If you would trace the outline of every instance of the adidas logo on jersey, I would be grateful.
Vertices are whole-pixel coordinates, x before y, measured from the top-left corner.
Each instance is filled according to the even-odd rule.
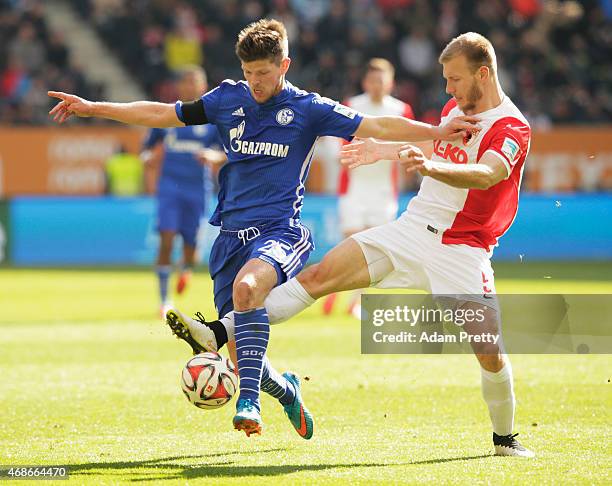
[[[233,116],[240,116],[244,117],[245,115],[244,111],[242,106],[241,106],[232,113]]]

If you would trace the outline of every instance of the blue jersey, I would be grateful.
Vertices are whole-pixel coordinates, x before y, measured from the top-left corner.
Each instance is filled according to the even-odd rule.
[[[317,138],[321,136],[335,136],[349,139],[359,126],[362,116],[355,111],[327,98],[301,90],[286,82],[281,92],[265,103],[259,104],[254,100],[245,81],[236,82],[228,80],[202,96],[207,120],[217,126],[228,160],[219,175],[220,189],[217,208],[210,222],[230,230],[245,228],[275,221],[299,220],[305,188],[305,183]],[[177,116],[183,121],[182,105],[179,101],[176,105]]]
[[[159,192],[179,188],[186,191],[201,192],[211,186],[210,169],[199,162],[197,155],[203,148],[211,148],[221,150],[221,142],[217,129],[212,125],[203,125],[168,129],[154,128],[148,134],[143,145],[145,149],[149,149],[163,140],[164,148],[164,157],[158,185]]]

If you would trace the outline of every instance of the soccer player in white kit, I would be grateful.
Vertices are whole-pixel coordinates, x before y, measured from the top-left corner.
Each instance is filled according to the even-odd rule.
[[[278,323],[302,311],[319,298],[329,293],[373,286],[385,288],[413,288],[427,290],[433,294],[460,295],[459,307],[483,314],[486,320],[476,326],[465,324],[463,330],[473,334],[484,331],[500,335],[500,322],[490,257],[494,246],[511,225],[516,214],[521,177],[530,143],[531,130],[527,121],[499,86],[495,53],[490,42],[480,34],[466,33],[452,40],[440,55],[447,91],[452,97],[441,113],[442,124],[462,113],[480,118],[479,128],[456,142],[435,141],[426,152],[414,146],[393,142],[360,141],[344,148],[343,162],[350,167],[373,163],[377,160],[399,158],[408,171],[418,170],[424,178],[420,191],[397,220],[353,235],[328,252],[321,262],[309,267],[271,292],[264,302],[271,323]],[[494,447],[496,455],[533,457],[534,453],[521,445],[513,434],[515,407],[512,368],[502,345],[490,342],[472,343],[472,348],[480,364],[482,392],[492,422]],[[231,337],[233,329],[231,313],[221,320]],[[206,327],[191,329],[206,338],[213,333]]]
[[[434,294],[462,295],[462,308],[485,311],[486,321],[477,328],[499,333],[500,323],[490,256],[499,239],[511,225],[516,215],[521,178],[530,143],[531,130],[526,119],[502,90],[498,82],[495,52],[490,42],[480,34],[466,33],[451,41],[440,56],[447,93],[453,96],[441,113],[441,124],[460,114],[478,116],[480,130],[454,142],[434,141],[426,153],[414,146],[391,142],[377,142],[371,139],[344,146],[343,162],[351,168],[400,155],[401,164],[409,171],[418,170],[424,178],[418,195],[410,201],[406,211],[395,221],[355,234],[330,251],[318,265],[314,265],[271,293],[265,303],[272,322],[283,320],[297,313],[320,297],[329,293],[374,285],[381,288],[413,288],[426,290]],[[481,365],[482,390],[493,426],[493,440],[496,454],[531,457],[535,454],[521,445],[513,433],[515,402],[511,364],[502,347],[492,343],[473,343],[472,347]],[[467,332],[476,331],[465,326]]]
[[[349,171],[348,167],[343,166],[340,173],[338,184],[340,228],[345,238],[364,230],[395,220],[397,216],[398,206],[398,167],[397,160],[382,160],[372,165],[365,166],[356,171]],[[414,119],[412,106],[390,95],[394,86],[395,67],[387,60],[382,58],[373,58],[368,63],[362,81],[363,92],[346,100],[345,104],[359,112],[370,115],[394,115]],[[326,297],[323,306],[323,314],[329,314],[332,310],[338,294],[334,293]],[[359,302],[360,292],[351,297],[348,312],[359,317]]]
[[[355,233],[396,219],[398,207],[398,195],[397,180],[398,174],[396,160],[382,160],[373,165],[363,167],[357,171],[349,171],[346,166],[341,170],[338,190],[339,201],[340,224],[344,236],[348,237]],[[390,95],[394,82],[394,67],[388,60],[380,58],[375,58],[369,61],[362,84],[365,93],[349,98],[345,104],[362,113],[370,115],[394,115],[414,119],[413,111],[410,105]]]

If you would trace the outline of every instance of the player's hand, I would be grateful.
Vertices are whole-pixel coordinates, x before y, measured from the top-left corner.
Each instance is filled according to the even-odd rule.
[[[153,159],[153,155],[152,151],[147,149],[147,150],[142,151],[139,156],[141,160],[144,165],[151,165]]]
[[[196,156],[201,165],[210,166],[214,165],[213,161],[211,159],[211,153],[210,155],[211,150],[209,149],[204,148],[199,151]]]
[[[74,115],[81,117],[88,117],[93,116],[94,103],[74,95],[61,92],[49,91],[48,92],[49,97],[57,98],[61,100],[49,113],[49,115],[53,115],[53,120],[61,124]]]
[[[225,161],[225,158],[220,151],[208,148],[204,148],[199,151],[196,156],[198,160],[201,164],[212,168],[221,164]]]
[[[418,147],[411,145],[405,145],[399,152],[400,159],[399,160],[401,166],[405,169],[408,174],[416,171],[423,171],[426,167],[428,160],[423,153]]]
[[[356,139],[349,144],[343,146],[340,153],[340,160],[341,164],[351,169],[364,165],[372,164],[382,159],[380,151],[380,144],[376,142],[373,138],[368,138],[366,139]]]
[[[479,118],[472,116],[459,116],[452,119],[447,123],[434,128],[434,139],[449,141],[452,141],[461,138],[465,138],[470,133],[473,135],[477,134],[482,128],[478,126]]]

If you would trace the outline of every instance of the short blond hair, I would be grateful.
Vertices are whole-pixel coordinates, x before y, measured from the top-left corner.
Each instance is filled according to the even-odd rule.
[[[368,63],[366,69],[366,73],[373,71],[380,71],[388,74],[393,78],[395,75],[395,69],[392,63],[386,59],[382,58],[372,58]]]
[[[279,66],[282,59],[288,57],[288,39],[286,29],[282,22],[272,19],[262,19],[250,24],[241,31],[238,36],[238,40],[235,47],[235,51],[239,59],[243,62],[249,62],[266,59],[270,60]]]
[[[497,73],[497,64],[495,52],[492,44],[487,38],[480,34],[473,32],[469,32],[461,35],[450,41],[439,56],[439,63],[442,64],[460,55],[465,56],[473,73],[482,66],[487,66],[492,72]]]

